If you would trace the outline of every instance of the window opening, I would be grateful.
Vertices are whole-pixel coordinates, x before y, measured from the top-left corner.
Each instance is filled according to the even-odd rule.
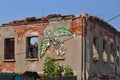
[[[120,60],[119,62],[120,59],[118,58],[120,57],[119,54],[119,48],[117,51],[116,61],[118,62],[116,62],[119,67]]]
[[[14,38],[7,38],[9,39],[5,39],[4,44],[4,59],[14,59],[14,54],[15,50],[14,47],[15,49],[15,45],[14,42],[15,44]]]
[[[112,43],[110,46],[111,53],[110,60],[113,64],[114,60],[114,56],[113,58],[114,50],[114,45]]]
[[[93,59],[98,60],[99,58],[97,48],[97,40],[99,39],[95,38],[93,40]]]
[[[107,61],[107,57],[106,48],[107,44],[104,40],[103,43],[103,61]]]
[[[114,61],[114,58],[112,54],[110,56],[110,60],[113,64]]]
[[[27,52],[26,57],[27,59],[32,58],[38,58],[38,37],[34,36],[36,37],[27,37],[27,43],[26,41],[27,45],[26,44],[27,48],[26,47],[27,51],[26,49]]]

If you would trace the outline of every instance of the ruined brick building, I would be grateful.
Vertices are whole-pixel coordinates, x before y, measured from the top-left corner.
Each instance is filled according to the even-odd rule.
[[[47,56],[53,56],[57,62],[59,62],[61,66],[69,65],[73,68],[74,72],[77,77],[78,80],[87,80],[88,78],[91,80],[120,80],[120,32],[118,31],[106,22],[101,19],[97,17],[86,14],[76,15],[67,15],[63,16],[58,14],[52,14],[54,15],[49,15],[45,17],[38,18],[32,17],[21,20],[17,20],[4,24],[3,23],[0,27],[0,72],[3,73],[15,73],[22,74],[27,71],[35,72],[39,75],[43,73],[43,64],[46,57]],[[50,41],[48,45],[44,43],[44,47],[40,45],[43,44],[43,39],[45,42],[45,39]],[[45,48],[51,45],[53,49],[49,48]],[[59,33],[60,34],[54,34],[55,31]]]

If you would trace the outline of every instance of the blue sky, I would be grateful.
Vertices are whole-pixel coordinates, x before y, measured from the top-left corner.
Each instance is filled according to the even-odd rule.
[[[64,15],[69,14],[74,14],[89,13],[89,14],[97,16],[105,20],[106,21],[115,16],[120,14],[120,0],[0,0],[0,24],[9,22],[13,20],[22,19],[27,17],[31,17],[33,16],[37,17],[46,16],[49,14],[60,14]],[[108,23],[110,24],[120,31],[120,15],[119,17],[113,20]]]

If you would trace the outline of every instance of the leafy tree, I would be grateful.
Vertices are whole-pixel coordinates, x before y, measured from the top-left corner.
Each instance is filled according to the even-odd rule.
[[[43,68],[44,74],[44,80],[48,80],[48,78],[53,77],[60,76],[61,74],[59,67],[60,66],[56,63],[55,62],[54,58],[50,57],[46,57],[46,59],[44,65],[44,70]]]
[[[73,70],[70,66],[65,66],[64,71],[65,69],[64,73],[64,77],[69,77],[74,75]]]

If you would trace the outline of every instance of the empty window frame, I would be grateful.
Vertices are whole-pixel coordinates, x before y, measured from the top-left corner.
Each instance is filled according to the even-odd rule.
[[[120,62],[119,60],[119,56],[120,58],[118,50],[117,52],[116,61],[118,67]]]
[[[110,45],[110,52],[111,52],[110,56],[110,60],[113,64],[114,62],[114,55],[113,57],[114,53],[114,47],[113,43],[111,44]]]
[[[114,58],[112,54],[110,54],[110,60],[113,64],[114,62]]]
[[[27,37],[27,39],[26,44],[27,42],[26,47],[26,59],[31,59],[38,58],[38,37],[36,36],[32,37]]]
[[[15,39],[13,38],[6,38],[4,41],[4,59],[14,59],[14,58],[15,54],[14,56],[15,52]]]
[[[103,41],[103,61],[107,61],[107,52],[106,54],[107,46],[107,42],[105,41]]]
[[[97,45],[98,38],[95,37],[93,40],[93,59],[98,60],[99,59],[98,50],[97,52],[97,47],[98,43]]]

